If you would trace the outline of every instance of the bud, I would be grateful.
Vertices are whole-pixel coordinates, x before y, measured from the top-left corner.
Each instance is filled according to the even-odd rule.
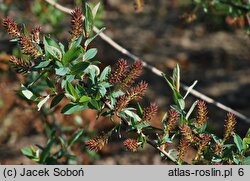
[[[184,137],[182,137],[180,143],[178,147],[178,159],[179,161],[183,161],[184,160],[184,156],[189,145],[187,141]]]
[[[126,139],[123,143],[127,150],[128,150],[132,152],[136,152],[139,146],[139,144],[137,140],[135,139]]]
[[[40,42],[40,37],[41,27],[37,27],[35,28],[31,31],[31,33],[33,42],[37,43],[38,45]]]
[[[227,115],[227,119],[225,121],[224,130],[223,141],[225,141],[231,136],[234,131],[236,122],[235,117],[232,113],[229,112]]]
[[[201,136],[201,140],[202,139],[199,144],[198,147],[198,149],[196,155],[195,160],[197,160],[202,156],[202,152],[204,151],[210,140],[210,136],[209,135],[205,135],[205,134]]]
[[[21,34],[19,42],[19,44],[23,53],[26,54],[33,56],[34,58],[38,58],[41,54],[40,53],[35,47],[29,38],[27,37],[23,34]]]
[[[128,103],[127,96],[125,95],[121,95],[123,96],[119,96],[117,99],[117,102],[115,104],[115,111],[118,112],[120,111],[128,105]]]
[[[21,59],[16,58],[15,56],[11,56],[10,59],[10,61],[12,65],[16,71],[16,72],[21,73],[27,73],[29,70],[31,66],[31,63],[29,62],[27,62]]]
[[[122,59],[119,59],[117,63],[116,63],[109,76],[109,81],[111,84],[120,83],[121,83],[122,78],[125,76],[126,76],[127,67],[127,63],[126,60]]]
[[[147,89],[148,85],[145,81],[141,81],[141,82],[136,85],[136,86],[131,88],[130,92],[128,92],[129,101],[130,100],[138,100],[142,98],[142,97],[145,93]]]
[[[197,104],[197,118],[196,116],[197,124],[197,128],[201,128],[204,123],[207,119],[207,108],[204,101],[199,100]]]
[[[224,149],[219,143],[216,143],[213,149],[214,154],[219,155],[217,156],[221,155],[221,154]]]
[[[106,135],[101,135],[103,136],[99,136],[92,139],[89,139],[85,144],[86,147],[90,150],[97,152],[99,151],[107,144],[108,140],[108,136]]]
[[[8,34],[15,38],[20,36],[20,30],[17,26],[17,25],[13,20],[8,17],[4,18],[3,17],[2,24],[3,26],[6,30]]]
[[[135,82],[134,81],[141,73],[143,66],[142,67],[142,62],[140,60],[136,60],[130,67],[128,71],[127,71],[125,76],[123,80],[122,81],[122,87],[130,87],[131,84]]]
[[[152,120],[152,118],[156,115],[157,111],[157,105],[155,104],[150,104],[150,106],[146,108],[143,109],[142,119],[146,121],[148,121]]]
[[[183,137],[184,138],[185,138],[188,143],[192,143],[196,141],[194,140],[196,140],[194,134],[193,136],[191,128],[184,124],[179,127],[182,135]]]
[[[70,41],[72,42],[73,41],[81,35],[83,31],[82,27],[83,25],[82,17],[82,13],[80,9],[81,8],[76,8],[71,14],[71,32],[70,30],[71,37]]]
[[[177,122],[178,116],[178,112],[176,110],[172,109],[168,111],[168,116],[166,120],[166,127],[165,131],[168,133],[170,133],[174,128]]]

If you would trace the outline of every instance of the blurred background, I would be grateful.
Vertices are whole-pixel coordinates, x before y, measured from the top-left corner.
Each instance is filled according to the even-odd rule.
[[[178,63],[181,69],[181,82],[190,85],[198,79],[197,90],[234,109],[250,118],[250,38],[241,27],[242,21],[235,22],[221,12],[211,12],[205,13],[200,10],[196,10],[191,0],[144,0],[143,6],[135,5],[133,0],[91,0],[87,2],[94,4],[101,1],[102,5],[97,17],[96,27],[106,27],[105,33],[127,49],[140,57],[145,61],[170,75],[174,66]],[[0,164],[35,164],[21,154],[20,148],[33,144],[43,144],[47,141],[44,135],[43,116],[37,111],[36,107],[20,99],[16,95],[23,77],[15,73],[8,63],[11,53],[18,56],[20,52],[15,43],[10,41],[1,24],[0,29]],[[46,4],[43,0],[0,0],[0,17],[10,16],[18,23],[25,23],[29,31],[36,26],[41,26],[43,33],[47,33],[56,39],[66,43],[69,37],[70,25],[70,16],[63,13]],[[98,154],[82,152],[79,145],[79,160],[76,164],[166,164],[167,162],[161,159],[158,153],[149,146],[135,154],[125,151],[121,143],[114,140],[110,145]],[[153,74],[145,69],[140,79],[146,80],[150,85],[143,103],[156,102],[159,108],[158,114],[152,123],[155,127],[160,127],[162,117],[171,104],[171,93],[170,89],[163,79]],[[65,128],[76,128],[76,123],[87,130],[97,132],[110,125],[104,121],[95,122],[95,114],[91,111],[85,111],[82,113],[69,116],[64,116],[59,113],[55,116]],[[98,37],[91,46],[98,48],[97,60],[101,61],[104,65],[112,65],[120,58],[126,58]],[[223,126],[226,112],[212,105],[208,105],[208,126],[211,131],[219,135],[223,135]],[[86,1],[76,0],[57,0],[61,4],[70,8],[80,6]],[[250,124],[238,119],[236,130],[241,136],[245,134]],[[189,95],[187,108],[198,98]],[[186,156],[192,155],[192,150]]]

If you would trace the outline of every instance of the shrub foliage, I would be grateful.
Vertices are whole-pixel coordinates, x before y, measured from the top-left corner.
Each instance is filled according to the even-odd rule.
[[[18,43],[23,54],[23,58],[11,57],[10,61],[17,72],[25,75],[25,81],[21,86],[19,96],[26,100],[37,104],[37,109],[44,114],[50,114],[63,99],[67,99],[67,104],[61,109],[61,113],[67,115],[87,109],[92,109],[97,111],[96,120],[101,116],[108,118],[113,124],[111,129],[86,139],[85,130],[79,128],[67,138],[59,125],[50,124],[46,121],[45,128],[48,140],[46,145],[39,145],[22,148],[22,153],[34,161],[41,164],[56,164],[60,163],[69,164],[77,155],[72,151],[75,144],[81,144],[93,152],[98,152],[107,144],[112,136],[117,135],[123,142],[125,149],[134,152],[148,144],[158,150],[162,159],[169,159],[176,164],[250,164],[250,159],[249,155],[250,129],[242,140],[234,131],[236,121],[233,113],[228,113],[225,119],[224,133],[222,138],[206,130],[208,115],[207,107],[204,101],[198,99],[189,109],[185,105],[185,100],[191,89],[195,86],[196,81],[183,96],[180,91],[180,69],[178,65],[174,68],[172,76],[162,75],[173,92],[173,103],[162,119],[162,128],[151,127],[150,122],[157,112],[157,106],[153,102],[143,109],[139,102],[147,89],[148,85],[145,81],[137,82],[136,78],[140,75],[143,67],[140,60],[135,61],[132,65],[128,65],[126,60],[120,58],[112,69],[109,65],[102,70],[100,66],[101,62],[94,60],[97,53],[97,48],[89,48],[89,44],[98,36],[93,34],[92,30],[99,4],[92,8],[86,3],[84,10],[85,19],[82,18],[82,9],[76,8],[71,15],[71,29],[67,46],[47,35],[41,35],[41,27],[36,27],[29,33],[24,26],[20,28],[15,22],[8,17],[2,20],[3,25],[13,40]],[[185,154],[188,148],[196,149],[196,154],[191,162],[187,163],[185,159]],[[232,136],[233,143],[229,142]],[[58,148],[55,152],[54,145]],[[125,132],[121,135],[121,129]]]

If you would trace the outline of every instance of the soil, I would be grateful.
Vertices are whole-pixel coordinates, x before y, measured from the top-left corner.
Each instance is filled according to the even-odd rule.
[[[181,68],[181,81],[187,85],[191,85],[194,80],[199,80],[195,89],[232,108],[249,117],[250,117],[250,39],[243,30],[230,28],[223,24],[220,26],[211,24],[213,16],[203,15],[196,21],[190,24],[186,24],[180,18],[183,13],[183,9],[189,9],[191,8],[169,1],[146,1],[142,12],[136,13],[132,3],[124,0],[109,0],[104,12],[103,24],[107,29],[105,33],[126,48],[143,59],[143,60],[165,72],[167,75],[171,75],[172,68],[178,63]],[[0,59],[1,66],[0,81],[0,100],[2,100],[2,104],[0,108],[0,163],[13,164],[35,164],[20,154],[20,148],[36,143],[45,144],[46,140],[43,135],[42,120],[39,114],[36,110],[28,109],[29,106],[15,97],[15,91],[19,89],[20,85],[14,72],[9,70],[5,63],[14,45],[7,42],[7,36],[2,33],[2,29],[0,29],[1,37],[0,51],[6,51],[7,55],[1,54]],[[111,143],[110,149],[106,148],[106,151],[102,152],[98,160],[84,163],[99,164],[170,164],[160,158],[159,153],[148,146],[144,149],[136,153],[125,152],[120,143]],[[153,74],[145,69],[141,78],[147,81],[150,86],[143,104],[146,105],[150,102],[156,102],[159,106],[159,114],[152,123],[155,126],[160,126],[161,116],[168,110],[171,103],[171,93],[169,87],[163,79]],[[118,58],[128,58],[114,50],[99,38],[92,45],[98,47],[98,57],[105,65],[113,64]],[[212,105],[208,105],[209,115],[208,128],[221,136],[226,112]],[[244,136],[250,125],[237,118],[238,123],[235,131]],[[66,17],[61,24],[62,27],[69,27],[69,17]],[[197,98],[190,96],[187,101],[187,107],[191,105]],[[87,116],[82,115],[84,119],[94,119],[94,114],[88,111]],[[67,32],[63,32],[57,36],[62,38],[68,36]],[[16,16],[21,13],[13,10],[9,14]],[[187,159],[193,156],[193,151],[190,150]],[[37,19],[30,19],[30,23]]]

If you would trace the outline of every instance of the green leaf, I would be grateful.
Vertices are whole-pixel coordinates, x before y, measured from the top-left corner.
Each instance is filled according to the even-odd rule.
[[[215,142],[220,144],[222,141],[217,135],[213,134],[211,134],[212,137]]]
[[[35,98],[34,94],[23,85],[21,85],[21,93],[29,100],[35,100]]]
[[[243,165],[250,165],[250,156],[246,157],[245,157],[243,161]]]
[[[92,10],[93,19],[95,19],[97,12],[100,6],[100,2],[96,4]]]
[[[62,51],[63,54],[65,54],[65,49],[64,45],[60,42],[59,41],[59,46],[61,51]]]
[[[166,112],[163,117],[161,121],[163,130],[167,129],[166,128],[166,119],[168,116],[168,112]]]
[[[86,61],[92,59],[97,53],[97,49],[96,48],[92,48],[88,50],[87,51],[84,55],[84,59],[83,57],[84,61]]]
[[[184,99],[177,99],[179,108],[182,110],[186,109],[185,108],[185,103]]]
[[[149,126],[151,125],[147,122],[145,121],[143,122],[136,122],[138,123],[133,126],[138,130],[140,130]],[[132,120],[134,119],[133,117]]]
[[[187,119],[187,121],[189,117],[193,111],[196,106],[198,102],[198,100],[194,102],[189,110],[186,115],[185,119]]]
[[[250,128],[249,128],[246,134],[245,138],[250,138]]]
[[[177,64],[174,69],[173,72],[173,77],[172,75],[173,80],[173,84],[175,88],[175,91],[176,89],[178,93],[179,92],[180,86],[180,69],[178,64]]]
[[[169,134],[165,134],[165,135],[161,140],[162,143],[172,143],[172,141],[170,137],[169,138]]]
[[[65,89],[67,93],[71,95],[76,99],[78,99],[78,95],[75,89],[71,83],[67,81]]]
[[[67,74],[68,70],[67,68],[56,68],[55,71],[56,71],[56,75],[63,76]]]
[[[86,74],[90,74],[90,78],[94,84],[96,76],[98,76],[100,74],[100,70],[98,66],[94,65],[90,64],[92,65],[89,65],[87,69],[85,69],[84,73]]]
[[[45,148],[42,152],[41,154],[39,163],[45,163],[46,159],[47,159],[50,153],[50,151],[54,143],[55,139],[54,136],[51,140],[50,138]]]
[[[238,149],[239,153],[242,153],[243,151],[243,143],[241,137],[235,133],[233,133],[233,135],[234,141]]]
[[[35,157],[35,153],[33,151],[30,147],[23,147],[21,150],[22,154],[28,157],[28,158],[32,158]]]
[[[97,101],[95,99],[91,99],[89,103],[90,103],[90,108],[98,110],[99,109],[99,105]]]
[[[250,144],[250,138],[243,138],[243,147],[244,151],[246,151]]]
[[[92,32],[93,25],[94,21],[93,23],[93,17],[92,10],[88,3],[85,3],[85,11],[84,15],[85,13],[84,26],[85,34],[89,34],[88,35]]]
[[[51,95],[48,95],[38,103],[37,108],[38,106],[38,111],[40,111],[41,107],[49,100],[50,96]]]
[[[77,100],[75,97],[68,93],[66,93],[64,94],[66,98],[72,102],[76,102]]]
[[[72,113],[84,110],[84,109],[89,108],[87,106],[83,106],[70,103],[71,104],[67,104],[62,110],[61,113],[65,114],[66,115],[72,114]]]
[[[79,101],[81,103],[85,103],[90,101],[92,99],[89,97],[84,95],[84,96],[81,97]]]
[[[41,62],[33,68],[38,69],[39,69],[47,67],[50,63],[52,61],[43,61]]]
[[[61,61],[55,61],[55,66],[56,64],[57,68],[64,68],[64,67]]]
[[[180,114],[179,118],[179,122],[180,126],[182,124],[188,124],[188,121],[185,119],[183,114]],[[178,110],[177,109],[177,111],[178,111]]]
[[[170,108],[173,109],[175,109],[181,116],[183,114],[183,110],[180,109],[179,105],[170,105]]]
[[[115,98],[119,97],[120,96],[124,95],[124,92],[120,91],[115,91],[117,92],[112,92],[112,97]]]
[[[83,129],[79,129],[81,130],[76,130],[78,131],[74,132],[72,136],[68,142],[68,146],[71,147],[83,134]]]
[[[99,79],[101,81],[107,80],[106,79],[111,70],[111,67],[109,66],[107,66],[102,72]]]
[[[184,100],[192,90],[195,85],[196,85],[198,81],[196,80],[188,89],[184,97]]]
[[[62,58],[62,54],[59,48],[58,50],[56,47],[50,46],[45,46],[45,50],[46,50],[55,58],[59,60],[63,59]]]
[[[106,94],[107,92],[107,90],[104,86],[100,85],[98,86],[99,92],[103,98]]]
[[[110,83],[106,82],[99,82],[98,86],[101,86],[105,88],[108,88],[112,86]]]
[[[208,121],[204,122],[202,126],[199,131],[201,132],[199,133],[204,133],[207,127],[207,122]]]
[[[43,39],[44,47],[45,51],[48,53],[53,57],[59,60],[61,60],[62,56],[62,52],[60,51],[60,47],[55,41],[50,38],[46,36],[45,35]]]
[[[55,106],[63,99],[64,95],[62,92],[61,94],[57,94],[52,100],[50,106],[50,108],[53,108]]]
[[[218,163],[222,161],[222,159],[218,157],[213,157],[211,161],[214,162]]]
[[[49,37],[48,36],[44,36],[43,39],[43,43],[47,45],[53,46],[59,49],[60,49],[60,46],[55,42],[57,41],[55,41]]]
[[[52,81],[48,78],[46,78],[46,82],[48,86],[50,89],[51,90],[54,92],[56,92],[55,88]]]
[[[24,34],[27,38],[29,35],[27,31],[27,29],[25,25],[26,24],[22,24],[20,25],[21,27],[20,26],[21,30],[22,34]]]
[[[82,96],[83,94],[86,95],[87,93],[85,89],[82,85],[77,84],[75,88],[79,95],[81,94]]]
[[[71,67],[72,74],[75,75],[80,74],[81,72],[81,76],[84,72],[84,70],[86,70],[90,64],[89,62],[81,62],[79,63],[78,63]]]
[[[94,34],[96,35],[92,37],[87,39],[84,44],[85,47],[87,47],[99,34],[103,32],[106,28],[102,28],[97,34]]]
[[[170,82],[165,74],[162,74],[162,75],[168,84],[169,86],[172,90],[173,91],[175,91],[175,88],[171,82]]]
[[[76,48],[81,44],[82,40],[83,35],[82,37],[82,35],[80,36],[73,41],[70,46],[70,48]]]
[[[74,80],[75,76],[73,75],[67,75],[66,77],[66,81],[71,82]]]
[[[135,121],[139,122],[141,119],[137,114],[127,109],[123,111],[125,112],[124,113],[130,117],[135,119]]]
[[[145,135],[144,135],[141,133],[138,138],[138,142],[140,143],[142,144],[140,144],[143,149],[145,142],[146,144],[146,140]]]
[[[169,80],[165,74],[162,74],[162,75],[170,87],[173,92],[174,96],[174,100],[176,104],[177,102],[177,100],[181,98],[182,98],[182,97],[179,92],[178,92],[174,86]]]
[[[61,135],[59,138],[59,142],[60,141],[63,151],[64,150],[66,149],[66,145],[65,141]]]
[[[137,115],[138,113],[139,117],[142,117],[143,113],[143,110],[140,104],[138,102],[137,105]]]
[[[79,58],[82,53],[81,48],[79,47],[74,47],[73,49],[73,47],[67,51],[63,56],[62,61],[65,66],[66,66],[71,62]]]

